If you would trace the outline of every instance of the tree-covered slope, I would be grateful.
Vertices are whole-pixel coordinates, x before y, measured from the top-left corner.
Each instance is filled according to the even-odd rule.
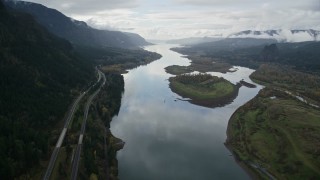
[[[0,175],[1,179],[11,179],[25,173],[29,169],[38,164],[40,159],[47,155],[48,145],[48,133],[54,123],[62,119],[64,114],[74,95],[71,90],[80,88],[90,80],[93,76],[92,67],[74,54],[71,44],[65,40],[56,37],[48,33],[46,29],[36,23],[30,15],[17,13],[8,12],[0,0],[0,106]]]

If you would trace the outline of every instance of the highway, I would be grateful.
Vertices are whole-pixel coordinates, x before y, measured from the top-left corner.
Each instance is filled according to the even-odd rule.
[[[74,154],[74,156],[72,164],[71,180],[76,180],[77,178],[79,166],[80,159],[82,147],[84,134],[85,134],[86,125],[89,111],[90,107],[91,104],[96,95],[100,92],[102,86],[103,87],[105,85],[106,79],[105,75],[100,71],[98,71],[100,75],[99,76],[99,80],[101,76],[103,78],[103,82],[99,88],[99,89],[94,92],[88,99],[85,107],[84,114],[84,118],[82,124],[78,142],[76,150]]]
[[[58,140],[51,156],[50,159],[49,163],[44,176],[43,175],[43,180],[49,180],[51,175],[57,158],[62,144],[64,140],[68,127],[73,117],[75,111],[79,103],[84,96],[94,85],[93,85],[86,91],[80,94],[79,96],[74,102],[71,109],[70,110],[65,121],[64,126],[61,132]],[[96,84],[100,81],[101,77],[103,74],[102,72],[98,71],[98,76],[99,74],[98,81],[94,84]],[[105,76],[104,79],[105,81]]]

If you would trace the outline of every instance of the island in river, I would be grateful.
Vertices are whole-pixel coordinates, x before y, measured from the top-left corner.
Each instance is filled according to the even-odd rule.
[[[207,74],[184,74],[173,77],[169,77],[169,81],[170,82],[169,86],[173,92],[174,92],[185,98],[189,98],[191,103],[207,107],[214,107],[223,106],[230,103],[237,97],[240,85],[240,84],[235,85],[228,81],[223,78],[221,78]]]
[[[250,77],[254,82],[267,86],[256,97],[237,110],[232,116],[228,125],[226,146],[233,152],[239,163],[249,174],[258,179],[319,179],[320,175],[320,138],[319,134],[320,130],[320,112],[319,108],[320,104],[320,78],[316,71],[301,71],[300,64],[291,60],[293,56],[281,59],[290,59],[290,66],[282,64],[276,64],[271,62],[255,61],[252,64],[252,58],[248,56],[244,57],[236,56],[229,52],[233,59],[227,60],[223,57],[219,58],[208,55],[212,59],[221,60],[217,62],[231,62],[238,57],[241,62],[247,65],[259,67]],[[254,88],[254,85],[241,80],[241,84],[249,88]],[[185,55],[196,54],[201,53],[186,51]],[[198,58],[204,57],[199,55]],[[310,63],[312,61],[304,61]],[[314,67],[317,67],[314,62]],[[302,57],[311,56],[307,55]]]

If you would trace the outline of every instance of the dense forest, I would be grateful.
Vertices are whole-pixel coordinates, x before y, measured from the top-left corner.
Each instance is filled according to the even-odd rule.
[[[12,179],[26,173],[29,169],[38,165],[41,158],[47,158],[48,154],[48,139],[50,130],[58,121],[62,120],[68,106],[76,95],[78,95],[77,89],[81,89],[87,83],[94,78],[92,66],[75,54],[72,46],[68,41],[58,38],[51,34],[44,28],[36,23],[30,15],[14,12],[8,12],[0,1],[0,83],[1,87],[0,92],[0,107],[1,111],[0,116],[0,175],[1,179]]]
[[[134,68],[140,65],[144,65],[153,61],[157,59],[161,58],[161,55],[153,52],[145,51],[147,50],[137,49],[134,50],[130,49],[126,49],[107,47],[101,48],[87,46],[75,45],[75,51],[82,57],[86,59],[88,59],[92,61],[92,63],[102,66],[119,65],[125,66],[125,69],[129,69]]]

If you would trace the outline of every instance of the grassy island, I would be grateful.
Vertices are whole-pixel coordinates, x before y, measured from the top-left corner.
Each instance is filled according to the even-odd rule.
[[[239,89],[239,85],[235,85],[225,79],[214,76],[207,74],[186,74],[182,75],[179,75],[175,77],[171,77],[169,80],[171,90],[185,98],[190,98],[191,103],[203,106],[210,107],[215,107],[224,105],[229,103],[233,101],[237,95]]]

